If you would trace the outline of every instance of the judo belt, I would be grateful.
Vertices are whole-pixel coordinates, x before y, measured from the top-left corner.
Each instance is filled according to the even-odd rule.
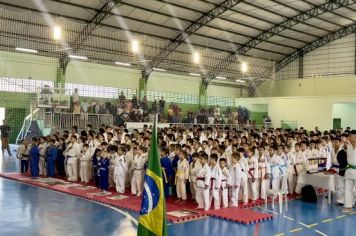
[[[252,177],[250,178],[254,178],[252,172],[254,169],[255,168],[250,168],[248,172],[248,174]]]
[[[279,166],[277,165],[272,165],[270,166],[271,170],[271,175],[272,179],[274,179],[273,176],[272,172],[272,168],[275,168]]]
[[[169,183],[168,182],[167,176],[165,170],[167,169],[163,167],[162,169],[164,169],[162,171],[165,183]]]
[[[346,168],[347,169],[352,169],[356,170],[356,165],[354,165],[348,164]]]
[[[210,189],[213,189],[213,183],[216,178],[211,178],[210,181]]]
[[[284,175],[284,172],[282,170],[283,167],[287,167],[285,163],[284,165],[279,166],[279,169],[282,175]]]
[[[294,166],[294,168],[296,176],[300,175],[299,174],[296,167],[298,165],[302,165],[302,163],[296,163]]]
[[[74,157],[76,156],[66,156],[65,164],[67,164],[68,160],[69,159]]]
[[[224,187],[221,186],[221,188],[222,190],[228,188],[226,186]],[[220,181],[222,181],[222,184],[224,182],[228,182],[226,181],[228,180],[224,179]]]
[[[184,171],[182,170],[177,170],[175,178],[175,185],[176,185],[178,177],[178,175],[179,175],[183,174],[184,176]]]

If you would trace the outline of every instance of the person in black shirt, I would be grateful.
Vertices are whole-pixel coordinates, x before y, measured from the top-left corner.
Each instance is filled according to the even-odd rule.
[[[8,150],[7,151],[10,157],[11,156],[12,156],[9,144],[9,139],[11,128],[7,125],[6,120],[3,120],[3,125],[0,126],[1,135],[2,149],[2,153],[4,156],[4,150]]]

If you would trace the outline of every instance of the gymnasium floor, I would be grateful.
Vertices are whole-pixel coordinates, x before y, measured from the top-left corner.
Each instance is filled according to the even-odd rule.
[[[87,235],[136,235],[137,213],[126,212],[72,196],[0,178],[0,235],[10,236],[15,235],[48,235],[52,236],[61,235]],[[314,235],[354,235],[355,230],[356,214],[350,215],[342,215],[341,208],[333,205],[329,206],[325,198],[321,197],[317,204],[310,204],[299,201],[293,201],[288,204],[288,211],[281,214],[275,213],[274,219],[258,224],[247,226],[212,218],[205,219],[179,224],[168,224],[168,235],[225,235],[252,235],[256,236],[283,235],[301,235],[305,236]],[[5,153],[5,157],[0,156],[0,172],[13,172],[18,170],[17,163],[14,157],[10,158]],[[261,211],[264,209],[254,208]]]

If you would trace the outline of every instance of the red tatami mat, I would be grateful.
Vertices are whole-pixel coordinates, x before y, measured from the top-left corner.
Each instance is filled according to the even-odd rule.
[[[216,210],[212,210],[208,211],[208,215],[213,217],[240,223],[245,224],[251,224],[260,222],[274,218],[273,217],[273,215],[259,212],[246,209],[236,208],[221,208],[223,209]]]
[[[103,196],[101,191],[91,185],[83,185],[79,183],[68,182],[64,180],[52,178],[42,178],[34,179],[29,177],[29,176],[18,173],[0,173],[0,177],[6,178],[26,183],[35,186],[41,187],[95,201],[116,207],[138,212],[140,211],[141,203],[141,198],[139,197],[131,196],[127,194],[123,195],[120,195],[115,191],[106,192]],[[244,205],[240,203],[238,208],[229,208],[218,210],[211,210],[207,212],[196,210],[197,204],[191,201],[180,203],[175,202],[176,199],[170,198],[166,200],[167,217],[168,221],[175,223],[188,221],[203,218],[209,216],[225,219],[244,224],[250,224],[273,218],[272,215],[262,213],[249,210],[241,209],[260,205],[264,205],[264,201],[258,201],[254,203],[251,203]]]

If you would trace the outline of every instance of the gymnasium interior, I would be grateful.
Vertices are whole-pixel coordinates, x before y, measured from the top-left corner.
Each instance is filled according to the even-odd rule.
[[[356,176],[354,187],[349,191],[340,190],[345,182],[338,156],[339,145],[347,151],[346,177],[355,169],[352,163],[353,132],[356,128],[356,0],[0,0],[0,118],[2,146],[0,157],[0,235],[8,236],[17,235],[84,236],[99,235],[237,235],[270,236],[296,235],[313,236],[354,235],[356,215]],[[81,164],[77,164],[77,178],[68,180],[67,166],[63,177],[56,164],[53,177],[39,166],[39,175],[33,178],[30,154],[21,154],[21,145],[29,149],[43,137],[59,147],[60,139],[69,144],[73,134],[84,144],[90,132],[104,138],[95,148],[120,143],[112,150],[125,148],[128,153],[137,148],[147,154],[145,168],[151,169],[152,149],[160,155],[166,148],[169,155],[178,147],[177,160],[184,154],[189,161],[184,183],[184,193],[178,190],[179,172],[173,163],[174,174],[169,182],[164,167],[160,176],[167,185],[168,196],[164,199],[162,187],[159,193],[163,197],[164,213],[163,233],[142,234],[139,229],[142,223],[144,200],[150,187],[142,182],[143,197],[133,189],[129,167],[123,193],[118,194],[113,178],[108,191],[96,189],[94,178],[98,173],[89,168],[89,182],[83,182]],[[307,170],[301,172],[294,166],[284,179],[290,190],[288,174],[296,179],[291,193],[273,185],[273,173],[269,173],[266,184],[262,181],[264,174],[250,176],[255,167],[246,172],[246,183],[252,186],[259,177],[258,195],[264,184],[268,195],[250,200],[253,193],[249,192],[249,200],[243,202],[245,190],[241,183],[237,208],[230,205],[231,190],[229,185],[229,205],[201,210],[194,195],[189,164],[195,150],[199,160],[206,141],[209,151],[209,161],[213,152],[223,148],[217,160],[219,164],[223,155],[231,157],[227,149],[235,145],[243,160],[252,151],[258,159],[258,147],[264,146],[266,158],[270,160],[270,148],[277,152],[270,142],[289,148],[307,143],[311,154],[324,140],[330,144],[322,156],[315,155],[314,162],[306,160]],[[304,201],[303,189],[297,195],[294,191],[297,186],[313,186],[314,202]],[[351,206],[347,207],[343,194],[353,197]],[[63,165],[67,165],[70,157],[63,153]],[[152,224],[159,228],[159,221],[151,217]],[[45,151],[42,167],[46,169],[47,160]],[[107,135],[115,136],[115,143],[108,140]],[[148,177],[143,173],[141,181],[148,181]],[[29,166],[23,172],[23,160]],[[210,185],[210,198],[215,191]],[[142,170],[132,167],[133,172]],[[158,149],[152,148],[158,142]]]

